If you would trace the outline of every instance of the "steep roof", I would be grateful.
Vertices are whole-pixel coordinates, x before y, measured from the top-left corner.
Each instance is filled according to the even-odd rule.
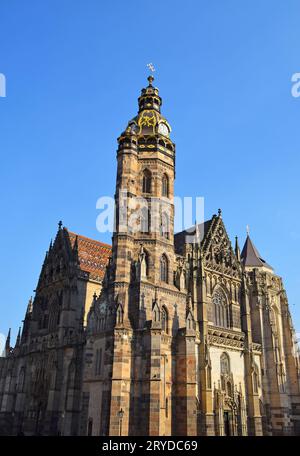
[[[72,248],[73,248],[77,237],[78,249],[78,254],[80,265],[80,269],[86,272],[93,273],[97,275],[102,279],[104,277],[106,265],[107,265],[109,257],[111,256],[111,245],[103,243],[75,233],[67,230]]]
[[[249,236],[248,234],[241,254],[241,258],[242,262],[245,267],[265,267],[270,269],[273,270],[273,268],[263,259],[251,240]]]
[[[187,230],[182,231],[175,234],[174,237],[175,250],[177,254],[182,254],[184,245],[187,242],[186,237],[188,236],[192,236],[196,235],[196,225],[194,225],[194,226]],[[210,220],[208,220],[203,223],[197,225],[198,232],[201,237],[202,241],[206,235],[210,227],[212,220],[211,218]]]

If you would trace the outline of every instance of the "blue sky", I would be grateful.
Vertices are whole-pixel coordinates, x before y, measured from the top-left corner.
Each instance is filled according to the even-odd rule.
[[[180,196],[204,196],[206,218],[210,217],[220,206],[231,240],[238,234],[242,245],[249,223],[252,238],[262,255],[284,279],[296,328],[300,332],[299,266],[300,250],[299,180],[300,150],[299,120],[300,98],[291,97],[291,76],[300,70],[300,3],[296,0],[244,0],[131,1],[61,0],[9,0],[0,3],[0,73],[6,74],[7,98],[0,98],[0,183],[1,187],[0,262],[1,286],[0,311],[0,334],[12,327],[14,337],[37,282],[40,268],[51,238],[55,236],[59,219],[73,231],[110,243],[109,235],[100,235],[96,229],[96,201],[102,195],[113,195],[116,170],[116,139],[137,110],[137,98],[146,81],[146,63],[153,62],[156,67],[155,82],[163,99],[163,112],[173,128],[172,137],[177,146],[176,194]]]

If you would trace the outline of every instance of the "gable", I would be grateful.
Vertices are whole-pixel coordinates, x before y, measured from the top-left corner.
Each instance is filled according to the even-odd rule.
[[[78,268],[82,272],[81,276],[88,279],[90,278],[98,281],[102,281],[104,277],[107,264],[111,255],[111,246],[75,233],[63,228],[58,231],[53,245],[51,244],[45,258],[42,268],[38,283],[38,288],[43,284],[45,285],[65,276],[72,268],[75,272]]]
[[[202,247],[203,259],[206,267],[215,271],[236,277],[240,277],[241,273],[241,266],[235,255],[232,245],[227,233],[222,217],[214,215],[211,221],[209,228],[205,234],[202,243]]]

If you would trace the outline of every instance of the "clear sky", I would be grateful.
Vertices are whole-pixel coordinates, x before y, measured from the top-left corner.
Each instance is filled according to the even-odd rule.
[[[246,224],[250,225],[252,239],[262,255],[284,279],[296,328],[300,332],[299,263],[300,256],[299,205],[300,98],[291,97],[291,76],[300,70],[300,0],[185,0],[142,1],[58,0],[1,0],[0,5],[0,71],[7,80],[7,97],[0,99],[0,183],[1,187],[0,262],[1,287],[0,308],[0,333],[5,333],[11,325],[15,337],[29,298],[36,286],[41,265],[51,238],[55,237],[58,220],[75,232],[107,242],[111,238],[96,231],[96,200],[102,195],[113,195],[116,170],[116,139],[137,111],[137,98],[146,81],[146,64],[152,61],[156,65],[155,82],[163,99],[163,112],[172,126],[172,137],[177,146],[176,194],[180,196],[204,196],[206,219],[222,207],[224,220],[231,239],[238,235],[242,245],[246,234]]]

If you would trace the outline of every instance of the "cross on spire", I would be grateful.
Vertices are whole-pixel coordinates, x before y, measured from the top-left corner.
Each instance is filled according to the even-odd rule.
[[[153,64],[154,63],[148,63],[147,66],[148,68],[152,74],[152,76],[155,71],[155,68]]]

